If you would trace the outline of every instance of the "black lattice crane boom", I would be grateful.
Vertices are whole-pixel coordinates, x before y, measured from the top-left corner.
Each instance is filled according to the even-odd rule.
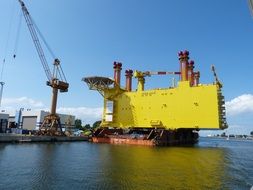
[[[37,52],[41,62],[47,78],[48,80],[46,84],[52,88],[52,95],[51,110],[50,114],[45,117],[39,131],[39,134],[46,135],[63,135],[60,119],[60,118],[56,113],[57,100],[58,94],[58,90],[60,90],[60,92],[67,92],[68,90],[69,85],[67,81],[66,80],[65,76],[60,64],[60,60],[54,57],[53,70],[53,72],[51,72],[50,68],[47,62],[44,52],[37,34],[37,32],[41,35],[40,31],[38,29],[33,21],[31,16],[23,1],[22,0],[18,0],[21,6],[23,14],[33,41]],[[51,53],[52,54],[53,54],[51,50],[47,44],[42,35],[42,39],[47,47]]]

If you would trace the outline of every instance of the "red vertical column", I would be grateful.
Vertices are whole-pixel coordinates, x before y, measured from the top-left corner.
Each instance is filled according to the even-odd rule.
[[[114,67],[113,65],[114,71],[114,78],[115,84],[114,82],[115,86],[117,85],[120,86],[121,73],[122,67],[122,63],[116,62],[114,62]]]
[[[195,72],[194,73],[194,86],[198,86],[199,83],[200,73],[199,71]]]
[[[133,71],[131,70],[127,70],[125,71],[126,81],[126,90],[130,92],[132,89],[132,81]]]
[[[191,60],[189,63],[188,68],[188,78],[190,82],[190,86],[193,86],[194,84],[194,70],[193,72],[194,66],[194,61]]]
[[[188,79],[188,64],[189,56],[189,52],[185,50],[184,52],[180,51],[178,54],[180,63],[181,81],[187,81]]]

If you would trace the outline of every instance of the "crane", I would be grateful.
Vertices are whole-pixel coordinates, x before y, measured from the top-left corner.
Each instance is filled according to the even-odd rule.
[[[46,84],[52,88],[52,97],[50,114],[46,116],[45,117],[39,130],[38,134],[41,135],[52,135],[50,136],[57,135],[64,135],[61,125],[60,118],[57,114],[56,111],[58,92],[60,89],[60,92],[67,92],[68,90],[69,84],[66,80],[66,78],[60,64],[60,60],[58,58],[54,58],[53,67],[53,71],[51,71],[46,59],[43,49],[40,43],[40,41],[37,35],[37,31],[40,36],[42,36],[42,39],[47,47],[51,53],[52,54],[51,50],[45,41],[43,37],[34,22],[28,10],[25,5],[25,4],[22,0],[18,0],[21,6],[24,17],[30,33],[37,52],[41,62],[47,78],[47,80]]]
[[[181,72],[177,72],[165,71],[148,71],[141,73],[145,76],[158,75],[179,75],[180,73]]]
[[[213,73],[215,79],[215,83],[221,88],[222,88],[222,84],[218,78],[216,73],[215,66],[213,65],[211,65],[211,69]]]
[[[151,77],[151,75],[180,75],[180,72],[176,72],[164,71],[147,71],[143,72],[139,71],[135,70],[137,71],[134,71],[134,77],[137,78],[138,82],[138,90],[142,90],[140,91],[144,90],[145,77]],[[175,86],[174,83],[173,81],[173,86]]]

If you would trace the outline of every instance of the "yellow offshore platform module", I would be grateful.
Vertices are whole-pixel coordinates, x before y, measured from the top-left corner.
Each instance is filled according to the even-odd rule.
[[[226,122],[224,101],[224,97],[221,92],[222,86],[218,79],[213,66],[212,68],[216,81],[212,84],[199,84],[200,73],[194,71],[194,62],[189,60],[189,51],[179,52],[180,72],[154,72],[148,71],[144,72],[138,71],[126,70],[125,74],[126,78],[126,87],[122,88],[120,84],[122,64],[114,62],[114,79],[102,77],[87,77],[82,79],[88,84],[90,89],[99,91],[104,98],[104,105],[103,116],[101,126],[94,134],[93,141],[96,142],[119,143],[135,144],[156,145],[163,145],[183,143],[194,143],[197,139],[196,131],[203,129],[213,130],[224,129],[228,127]],[[152,75],[165,75],[167,74],[180,75],[180,80],[177,86],[174,83],[173,87],[144,90],[145,78]],[[132,77],[137,78],[138,82],[136,91],[132,91]]]

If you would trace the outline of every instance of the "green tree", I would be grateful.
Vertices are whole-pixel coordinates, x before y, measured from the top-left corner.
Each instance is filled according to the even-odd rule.
[[[91,128],[90,124],[87,124],[83,127],[86,129],[90,129]]]
[[[82,129],[82,121],[80,119],[76,119],[75,122],[75,127],[78,129]]]
[[[252,132],[251,130],[250,135],[253,136],[253,131]]]
[[[100,127],[101,121],[101,120],[94,122],[92,127],[95,129],[96,128]]]

